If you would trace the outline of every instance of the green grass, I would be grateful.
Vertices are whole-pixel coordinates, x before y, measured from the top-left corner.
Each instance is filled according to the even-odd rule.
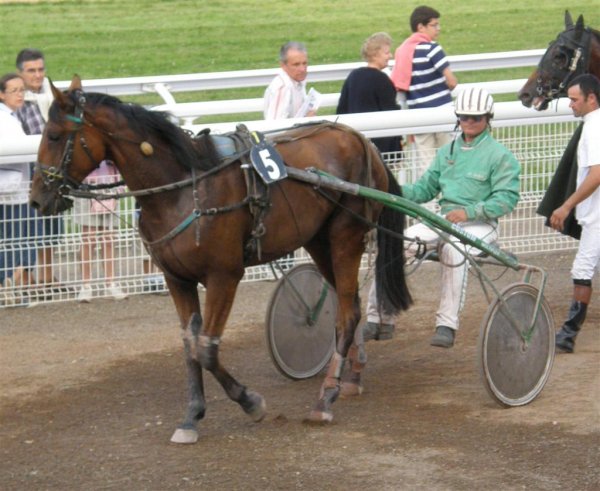
[[[49,75],[55,80],[68,80],[75,72],[87,79],[224,71],[276,67],[278,47],[288,39],[302,40],[308,44],[311,65],[359,61],[359,49],[364,38],[376,31],[387,31],[398,45],[409,33],[408,18],[413,8],[422,2],[375,0],[290,1],[224,0],[197,1],[183,0],[154,1],[138,0],[97,0],[99,1],[0,2],[1,33],[0,73],[13,72],[16,53],[23,47],[37,47],[45,52]],[[545,0],[536,7],[526,0],[449,0],[430,4],[441,11],[442,34],[439,41],[449,55],[544,48],[562,30],[565,4],[563,0]],[[176,94],[176,99],[181,102],[262,96],[263,88]],[[573,16],[583,14],[587,24],[600,28],[600,0],[573,0],[568,4]],[[531,69],[520,69],[475,73],[458,73],[460,82],[526,77]],[[162,101],[155,95],[126,98],[144,104],[157,104]],[[339,91],[342,81],[316,87],[325,92]]]

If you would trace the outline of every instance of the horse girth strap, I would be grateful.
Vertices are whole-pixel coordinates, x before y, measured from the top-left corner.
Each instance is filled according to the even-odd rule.
[[[143,243],[149,247],[157,245],[172,239],[184,231],[192,224],[204,216],[212,216],[233,211],[244,207],[250,204],[253,198],[249,197],[246,197],[245,199],[237,203],[217,208],[211,208],[203,210],[199,209],[195,209],[181,222],[170,231],[159,239],[152,241],[148,240],[142,233],[141,229],[137,229]]]
[[[267,211],[271,207],[270,194],[270,188],[259,178],[251,162],[249,150],[253,145],[250,133],[245,125],[238,125],[235,132],[230,135],[234,142],[237,152],[242,155],[240,159],[242,163],[241,167],[246,185],[247,193],[246,199],[249,200],[249,210],[253,220],[253,225],[251,235],[249,240],[244,247],[244,262],[247,262],[255,253],[260,261],[262,256],[261,239],[266,234],[266,228],[264,224],[264,218]]]

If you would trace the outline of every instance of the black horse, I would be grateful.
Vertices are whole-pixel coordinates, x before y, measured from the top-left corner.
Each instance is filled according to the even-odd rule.
[[[566,89],[569,83],[575,76],[585,73],[591,73],[600,78],[600,32],[584,25],[583,16],[580,15],[575,25],[570,14],[567,10],[565,16],[565,30],[558,35],[556,40],[552,42],[540,61],[538,66],[518,93],[518,97],[526,107],[533,107],[537,110],[545,110],[553,99],[566,96]]]

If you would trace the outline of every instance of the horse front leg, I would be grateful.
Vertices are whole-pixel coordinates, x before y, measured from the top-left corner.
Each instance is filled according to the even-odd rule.
[[[171,442],[187,444],[196,443],[198,439],[197,423],[205,416],[206,404],[204,392],[202,368],[198,355],[199,337],[202,325],[197,289],[197,284],[182,284],[171,281],[167,276],[167,283],[179,315],[183,330],[182,334],[187,372],[188,390],[188,403],[184,420],[177,428],[171,438]]]
[[[223,366],[219,360],[219,348],[224,327],[229,314],[240,278],[231,279],[220,276],[208,281],[206,285],[205,320],[199,340],[199,359],[203,368],[212,373],[219,382],[230,399],[238,403],[246,413],[256,422],[262,421],[266,414],[266,403],[261,395],[248,389],[237,381]]]

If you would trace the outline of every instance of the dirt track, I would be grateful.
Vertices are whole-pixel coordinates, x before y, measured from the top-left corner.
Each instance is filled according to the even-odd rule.
[[[503,410],[486,394],[476,367],[477,335],[487,304],[473,279],[456,347],[447,351],[428,346],[437,299],[437,265],[425,265],[411,281],[416,305],[399,319],[395,340],[368,344],[369,363],[365,376],[365,393],[360,398],[339,401],[334,405],[335,422],[325,427],[306,426],[302,422],[317,397],[321,377],[294,383],[280,375],[270,362],[264,338],[264,313],[274,283],[242,284],[221,349],[222,361],[237,378],[266,397],[269,413],[263,423],[253,424],[210,377],[205,377],[209,412],[200,426],[200,442],[192,446],[175,446],[168,441],[185,408],[185,378],[177,320],[169,297],[135,297],[123,302],[99,301],[88,305],[66,304],[0,311],[0,420],[0,488],[4,490],[47,489],[159,490],[174,489],[446,489],[551,489],[600,490],[600,301],[593,303],[574,355],[557,355],[550,380],[541,395],[531,405]],[[546,293],[557,323],[562,319],[570,297],[570,254],[554,254],[544,258],[524,258],[552,270]]]

